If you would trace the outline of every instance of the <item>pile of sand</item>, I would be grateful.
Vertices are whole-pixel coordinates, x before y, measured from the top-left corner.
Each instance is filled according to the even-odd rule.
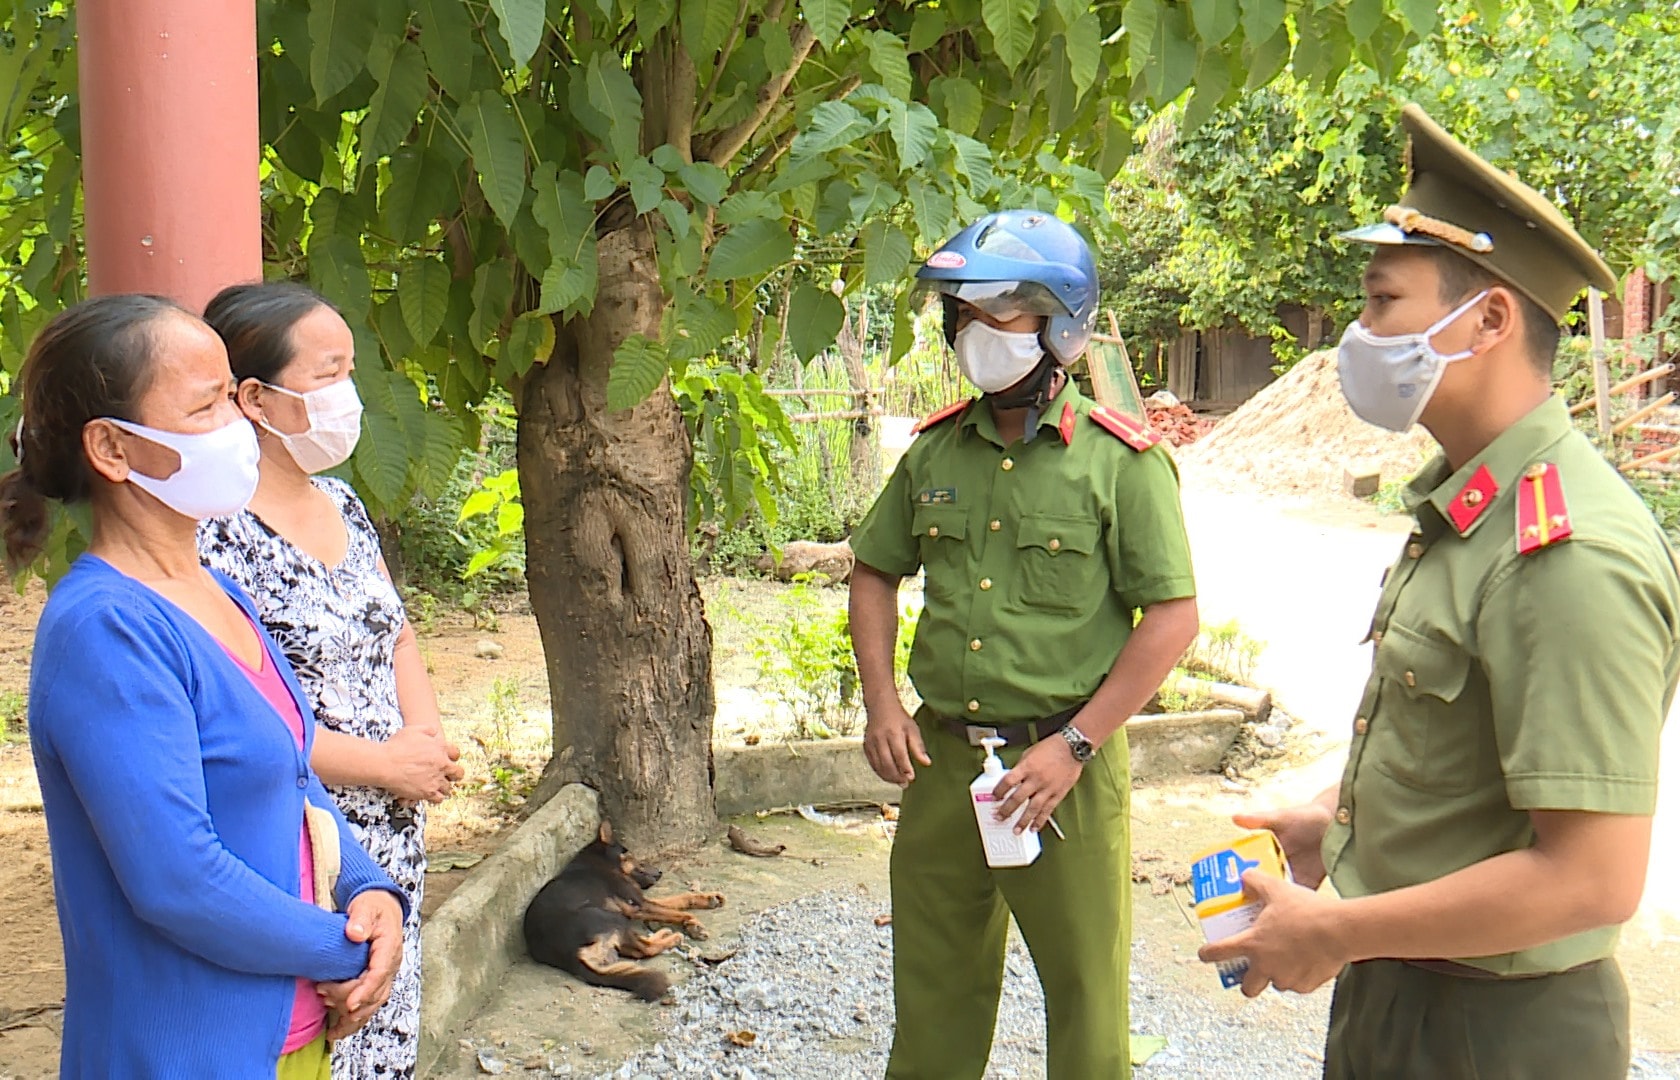
[[[1341,495],[1345,464],[1360,461],[1378,468],[1384,481],[1409,479],[1435,453],[1435,445],[1423,428],[1414,428],[1410,435],[1398,435],[1360,421],[1349,409],[1339,389],[1334,350],[1313,353],[1218,423],[1210,434],[1175,455],[1188,476],[1200,484],[1216,488],[1257,489],[1265,494],[1303,496]]]

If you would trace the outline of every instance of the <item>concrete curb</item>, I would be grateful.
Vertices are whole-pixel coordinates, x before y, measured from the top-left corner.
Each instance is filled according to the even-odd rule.
[[[555,875],[570,857],[595,837],[600,820],[597,794],[585,786],[573,784],[565,787],[515,829],[511,836],[464,881],[424,924],[422,932],[423,973],[419,1075],[427,1075],[454,1033],[491,994],[507,969],[524,951],[521,927],[524,909],[539,887]]]
[[[1130,750],[1133,782],[1155,780],[1195,773],[1217,773],[1221,761],[1236,739],[1245,720],[1245,714],[1239,709],[1216,709],[1197,712],[1141,715],[1132,718],[1125,727]]]
[[[720,816],[729,817],[777,807],[844,802],[897,803],[902,793],[899,788],[878,779],[863,755],[861,737],[825,740],[770,743],[747,747],[719,747],[714,753],[716,805]],[[1216,709],[1195,712],[1136,716],[1126,725],[1133,781],[1148,781],[1195,773],[1214,773],[1238,734],[1246,716],[1238,709]]]

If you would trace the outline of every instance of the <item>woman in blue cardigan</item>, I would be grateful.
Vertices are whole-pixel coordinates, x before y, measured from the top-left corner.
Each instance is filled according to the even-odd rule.
[[[302,691],[242,592],[199,563],[194,536],[198,520],[239,510],[257,484],[257,449],[251,426],[237,411],[227,356],[215,332],[165,299],[114,295],[86,302],[54,318],[35,341],[21,373],[23,417],[13,441],[20,467],[0,478],[0,538],[13,571],[35,560],[50,531],[47,499],[90,505],[92,543],[52,592],[37,629],[31,675],[28,718],[49,832],[67,976],[61,1069],[62,1077],[326,1077],[327,1041],[359,1029],[384,1002],[400,960],[405,906],[401,893],[349,838],[349,829],[308,765],[314,725]]]

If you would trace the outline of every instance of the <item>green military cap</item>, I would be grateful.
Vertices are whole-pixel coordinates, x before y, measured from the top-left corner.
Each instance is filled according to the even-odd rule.
[[[1408,186],[1398,205],[1386,209],[1383,222],[1341,234],[1344,239],[1383,245],[1410,244],[1448,247],[1524,293],[1560,323],[1581,291],[1590,285],[1614,296],[1619,282],[1601,257],[1582,239],[1565,216],[1542,195],[1512,175],[1489,164],[1441,128],[1416,104],[1405,105],[1401,122],[1408,137]]]

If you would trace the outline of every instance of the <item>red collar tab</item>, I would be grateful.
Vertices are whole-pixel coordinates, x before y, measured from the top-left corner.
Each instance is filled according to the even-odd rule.
[[[1499,487],[1488,467],[1483,464],[1475,473],[1468,482],[1453,498],[1448,507],[1448,512],[1455,527],[1461,536],[1466,535],[1492,503],[1499,492]]]
[[[1074,405],[1070,402],[1064,404],[1058,426],[1058,431],[1064,445],[1071,445],[1074,436],[1077,414]]]
[[[1127,415],[1116,412],[1104,406],[1099,405],[1092,408],[1090,415],[1092,420],[1135,450],[1141,452],[1154,447],[1161,441],[1161,437],[1147,426]]]
[[[919,434],[946,420],[963,412],[971,403],[971,399],[964,399],[937,411],[918,422],[913,429],[913,433]]]
[[[1529,468],[1519,483],[1517,505],[1517,541],[1519,554],[1527,555],[1568,538],[1572,533],[1572,527],[1566,506],[1560,472],[1553,463],[1536,463]]]

